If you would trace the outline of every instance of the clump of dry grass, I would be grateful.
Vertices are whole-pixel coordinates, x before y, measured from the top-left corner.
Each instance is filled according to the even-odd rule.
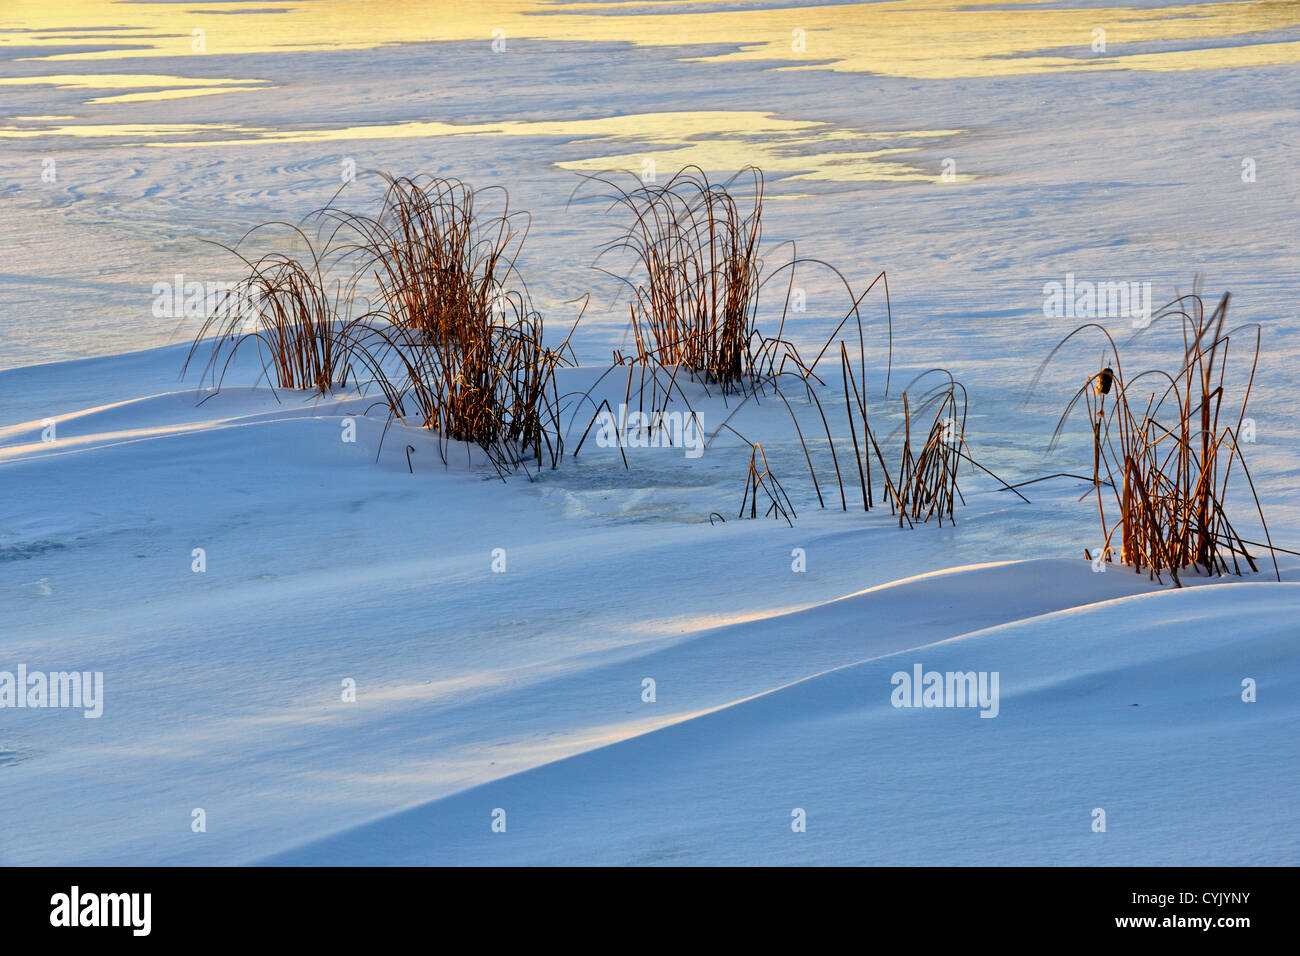
[[[958,468],[964,455],[966,408],[965,389],[945,370],[934,370],[946,377],[946,382],[922,396],[917,412],[923,424],[929,416],[929,424],[918,451],[914,451],[912,439],[912,409],[907,390],[902,393],[903,415],[903,442],[897,471],[891,481],[887,478],[887,493],[892,504],[897,506],[901,524],[904,517],[910,522],[924,522],[936,515],[942,526],[944,516],[955,523],[955,503],[962,498],[958,485]]]
[[[959,468],[963,461],[1008,486],[971,456],[966,440],[967,399],[964,387],[944,369],[934,369],[915,378],[900,395],[901,420],[893,434],[901,434],[901,445],[895,458],[887,456],[869,417],[863,389],[855,378],[846,347],[840,342],[841,374],[849,439],[832,431],[816,388],[809,385],[806,392],[821,421],[843,510],[847,510],[846,482],[850,484],[856,471],[863,511],[869,511],[874,504],[887,504],[901,526],[927,522],[932,517],[955,524],[957,502],[965,503],[958,485]],[[790,415],[821,506],[826,507],[808,445],[790,404],[777,385],[777,390]],[[922,391],[917,401],[909,393],[915,386],[934,375],[942,376],[941,382]],[[918,444],[913,439],[913,424],[918,421],[925,429]],[[852,460],[853,465],[841,468],[841,458]],[[882,439],[886,448],[894,435]]]
[[[892,369],[892,318],[887,277],[883,271],[860,293],[829,262],[799,257],[791,244],[790,258],[765,274],[761,251],[764,175],[753,166],[722,182],[712,182],[701,169],[690,165],[661,185],[641,183],[627,190],[609,178],[595,178],[607,187],[611,205],[628,215],[628,227],[601,250],[597,263],[618,252],[630,256],[633,267],[625,275],[601,268],[630,288],[629,315],[634,349],[630,357],[615,352],[616,363],[657,371],[684,368],[706,385],[718,383],[724,394],[743,392],[743,404],[771,390],[789,411],[820,505],[826,502],[809,447],[786,390],[802,391],[820,417],[843,508],[847,509],[846,476],[856,471],[864,511],[874,504],[873,469],[879,477],[881,499],[904,524],[935,518],[952,521],[958,500],[957,467],[963,458],[973,463],[964,444],[965,393],[951,377],[915,410],[902,395],[904,441],[898,462],[891,469],[871,428],[866,405],[866,351],[861,302],[877,285],[883,290],[889,335],[886,369]],[[851,303],[815,358],[807,363],[784,335],[796,269],[808,265],[828,269],[841,281]],[[826,386],[816,369],[851,320],[856,324],[857,370],[852,367],[844,339],[838,339],[849,441],[834,436],[819,393]],[[767,493],[769,513],[790,519],[795,511],[768,468],[762,448],[737,433],[752,449],[744,499],[753,514],[759,492]],[[786,297],[773,335],[765,336],[758,326],[759,295],[765,285],[788,271]],[[919,447],[912,445],[912,416],[931,413],[925,438]]]
[[[269,377],[279,389],[310,389],[323,394],[337,385],[346,386],[350,368],[348,351],[341,340],[338,309],[340,288],[336,283],[333,296],[329,292],[321,255],[301,227],[291,226],[290,230],[306,249],[305,258],[277,251],[250,261],[237,247],[223,247],[240,258],[247,269],[245,276],[218,300],[205,319],[185,360],[187,370],[203,339],[216,335],[204,372],[218,384],[241,346],[252,342]]]
[[[765,517],[784,518],[792,528],[793,518],[797,517],[793,505],[781,484],[771,470],[761,445],[753,444],[747,475],[744,495],[738,516],[743,518],[748,504],[750,519],[757,518],[760,494],[767,500],[768,506],[763,513]]]
[[[684,367],[705,382],[720,385],[724,392],[738,389],[755,364],[752,343],[763,268],[759,253],[763,199],[763,176],[755,167],[742,171],[752,177],[752,190],[747,198],[732,186],[736,179],[714,184],[700,167],[688,165],[663,184],[641,184],[626,190],[610,179],[598,180],[608,186],[613,204],[625,210],[631,220],[626,230],[602,249],[597,261],[614,252],[630,253],[634,265],[630,275],[601,270],[627,284],[633,293],[629,308],[635,350],[632,360],[643,364]]]
[[[994,478],[1004,487],[1008,485],[972,457],[966,440],[967,397],[963,386],[944,369],[934,369],[917,377],[902,393],[900,402],[902,443],[895,460],[887,456],[869,415],[867,400],[867,357],[864,321],[860,306],[869,293],[879,286],[883,293],[888,333],[885,390],[887,396],[892,365],[892,318],[887,275],[882,271],[859,293],[829,262],[793,257],[774,274],[789,269],[792,285],[795,267],[808,262],[829,269],[843,284],[851,304],[810,363],[783,337],[785,312],[776,336],[767,339],[755,328],[750,338],[759,344],[749,354],[763,359],[750,365],[743,405],[771,392],[782,402],[791,419],[820,507],[827,505],[809,443],[791,400],[801,392],[820,423],[842,509],[847,511],[848,491],[856,472],[863,511],[869,511],[874,504],[887,504],[901,526],[927,522],[932,517],[954,523],[957,503],[964,501],[958,486],[959,465],[964,461]],[[827,354],[839,352],[844,421],[848,435],[833,427],[823,397],[829,386],[817,371]],[[752,454],[744,501],[749,502],[763,486],[756,478],[772,479],[764,452],[762,469]],[[790,519],[795,512],[779,483],[768,494],[768,514]],[[909,390],[937,375],[944,377],[938,384],[924,388],[917,402],[910,399]],[[841,333],[856,326],[856,361],[850,357],[848,343]],[[919,445],[913,441],[913,422],[919,420],[926,429]],[[726,423],[722,426],[754,448],[759,446]]]
[[[247,341],[257,342],[264,367],[280,387],[325,390],[365,373],[364,389],[377,389],[391,419],[434,431],[445,463],[450,441],[478,446],[501,473],[548,457],[554,467],[563,451],[553,370],[563,364],[568,337],[554,350],[543,343],[543,317],[534,309],[514,263],[527,233],[526,217],[512,212],[504,189],[487,191],[503,198],[499,212],[484,212],[479,193],[460,181],[428,177],[384,177],[388,185],[374,216],[327,206],[307,218],[332,226],[319,253],[300,227],[293,227],[311,255],[304,261],[276,252],[254,261],[241,256],[249,272],[225,307],[208,316],[189,355],[191,359],[207,335],[218,332],[208,365],[218,383],[238,348]],[[341,315],[341,302],[350,308],[365,292],[372,306],[354,318]],[[329,272],[341,272],[332,296],[326,293]],[[257,321],[250,328],[246,314],[251,307]]]
[[[802,390],[820,415],[843,508],[848,508],[840,456],[849,452],[844,441],[838,450],[819,392],[825,386],[816,369],[851,319],[856,324],[859,371],[853,372],[844,341],[839,340],[846,417],[865,511],[873,504],[872,455],[883,480],[883,497],[904,521],[951,518],[956,499],[956,463],[962,453],[960,437],[950,445],[951,424],[929,436],[918,452],[910,444],[910,412],[903,396],[908,432],[900,462],[892,476],[870,427],[866,409],[866,353],[861,302],[873,289],[882,288],[889,336],[887,368],[892,368],[892,318],[887,277],[883,271],[859,294],[829,262],[798,257],[792,244],[789,258],[765,274],[760,251],[764,185],[762,171],[751,167],[722,182],[712,182],[700,168],[689,165],[661,185],[640,182],[628,189],[609,178],[591,177],[608,188],[606,199],[629,216],[629,225],[597,255],[597,267],[631,289],[629,308],[633,353],[614,352],[615,364],[628,367],[625,401],[644,408],[649,373],[651,414],[673,401],[673,384],[681,368],[703,385],[719,384],[724,395],[743,393],[742,406],[771,390],[789,409],[820,505],[825,506],[821,483],[786,389]],[[807,363],[784,335],[796,269],[809,265],[830,270],[848,292],[849,306],[815,358]],[[760,446],[730,429],[753,448],[744,499],[753,513],[759,491],[767,493],[770,513],[790,519],[795,511],[772,475]],[[785,301],[774,334],[767,336],[758,328],[758,298],[764,286],[788,271]],[[631,269],[623,275],[599,265],[608,256],[620,253],[631,257]],[[957,385],[952,383],[947,402],[955,410]],[[597,407],[583,440],[604,408]],[[947,407],[934,397],[935,410]],[[660,379],[669,385],[659,392]]]
[[[473,336],[463,332],[431,342],[423,334],[403,327],[364,322],[353,326],[350,331],[360,363],[371,375],[393,419],[433,431],[438,436],[440,453],[446,462],[450,440],[478,446],[501,473],[515,469],[531,459],[539,468],[546,457],[554,468],[563,452],[554,372],[563,362],[560,351],[548,348],[542,342],[543,324],[540,316],[533,314],[514,320],[496,320],[478,328]]]
[[[340,225],[355,237],[344,256],[359,261],[354,287],[373,276],[377,305],[348,327],[349,340],[373,378],[394,418],[436,431],[444,461],[449,440],[479,446],[499,470],[511,470],[530,458],[538,467],[547,456],[553,468],[562,454],[554,376],[569,338],[554,350],[543,345],[544,318],[533,307],[515,264],[528,230],[511,210],[504,189],[487,190],[503,199],[499,211],[484,212],[480,194],[460,181],[428,177],[387,177],[388,187],[377,216],[335,213]]]
[[[400,177],[382,174],[388,185],[377,216],[333,212],[334,217],[357,237],[345,252],[360,259],[357,278],[374,278],[383,315],[396,326],[425,334],[431,340],[463,339],[472,342],[482,337],[482,330],[511,311],[523,316],[526,291],[515,264],[528,231],[528,215],[510,212],[508,194],[500,186],[478,191],[458,180],[426,176]],[[496,197],[502,202],[499,212],[484,212],[482,208]]]
[[[1108,330],[1092,322],[1079,327],[1061,341],[1040,368],[1035,384],[1054,355],[1079,334],[1093,329],[1106,338],[1109,364],[1087,378],[1063,411],[1051,443],[1057,445],[1067,420],[1081,400],[1089,416],[1093,442],[1093,483],[1103,535],[1102,559],[1109,561],[1118,553],[1119,561],[1160,580],[1165,572],[1181,587],[1180,573],[1224,574],[1258,570],[1255,558],[1227,515],[1226,504],[1234,465],[1239,464],[1268,544],[1256,545],[1271,554],[1277,575],[1275,550],[1238,439],[1254,381],[1262,332],[1257,322],[1226,329],[1229,297],[1226,293],[1208,316],[1201,296],[1195,293],[1177,298],[1154,318],[1179,320],[1184,344],[1182,361],[1174,370],[1152,369],[1129,377],[1124,373],[1119,350]],[[1245,380],[1234,387],[1227,375],[1232,337],[1246,337],[1251,370]]]
[[[797,515],[792,502],[781,483],[772,470],[761,444],[749,440],[729,424],[725,423],[721,426],[751,446],[751,456],[748,464],[743,498],[737,517],[744,518],[748,509],[750,519],[757,518],[761,498],[766,500],[767,505],[763,512],[764,516],[786,520],[791,527]]]

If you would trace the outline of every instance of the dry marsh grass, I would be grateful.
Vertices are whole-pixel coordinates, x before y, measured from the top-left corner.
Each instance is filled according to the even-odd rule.
[[[862,302],[875,289],[883,293],[888,343],[885,356],[887,394],[892,360],[893,323],[887,275],[882,271],[860,292],[831,263],[798,255],[793,242],[788,257],[766,272],[761,252],[764,179],[761,171],[751,167],[716,183],[697,167],[686,167],[661,184],[640,182],[626,189],[610,177],[591,177],[604,191],[602,197],[626,218],[624,229],[598,252],[595,266],[627,287],[631,353],[614,352],[615,365],[627,367],[625,401],[646,404],[646,375],[655,387],[648,401],[655,412],[674,400],[672,384],[681,370],[705,387],[719,386],[724,398],[738,393],[741,406],[773,393],[789,412],[819,504],[825,508],[824,485],[791,399],[802,393],[809,407],[815,408],[826,440],[842,507],[847,509],[846,485],[856,475],[864,511],[873,505],[875,483],[902,525],[935,516],[951,520],[960,494],[956,486],[957,463],[964,451],[951,426],[934,423],[919,450],[910,444],[911,409],[902,396],[907,435],[899,462],[890,470],[871,427],[866,407],[867,361]],[[785,334],[797,269],[810,267],[826,269],[841,283],[849,305],[814,358],[807,362]],[[795,510],[768,465],[762,446],[723,423],[752,449],[742,509],[754,516],[760,492],[768,499],[765,514],[790,520]],[[817,372],[822,360],[838,350],[849,435],[836,440],[821,397],[828,384]],[[786,287],[779,314],[766,335],[759,325],[759,299],[765,287],[782,280]],[[849,359],[845,330],[856,334],[857,368]],[[935,397],[934,408],[955,407],[960,386],[952,382],[947,406]],[[608,268],[607,260],[620,255],[631,264],[624,273]],[[657,390],[660,378],[668,378],[669,388]],[[604,408],[597,406],[586,432]]]
[[[500,186],[477,191],[460,181],[427,176],[399,177],[381,173],[388,187],[374,216],[332,210],[328,213],[353,240],[343,247],[344,255],[359,260],[354,279],[374,278],[379,309],[391,324],[424,334],[433,341],[479,337],[481,329],[510,310],[522,316],[528,294],[515,264],[530,227],[527,213],[511,212],[508,194]],[[495,199],[500,203],[497,209],[485,212]]]
[[[1177,298],[1158,313],[1154,319],[1179,322],[1183,344],[1182,359],[1171,369],[1154,368],[1127,375],[1111,332],[1094,322],[1080,326],[1062,340],[1039,368],[1035,386],[1050,361],[1069,344],[1090,331],[1105,338],[1105,366],[1087,378],[1062,412],[1051,442],[1055,448],[1073,411],[1082,403],[1091,429],[1093,460],[1092,481],[1103,537],[1101,560],[1118,561],[1161,581],[1165,573],[1180,587],[1185,573],[1217,575],[1259,570],[1251,545],[1269,553],[1277,576],[1276,551],[1239,440],[1257,369],[1262,331],[1257,322],[1227,327],[1230,296],[1225,294],[1208,313],[1201,295],[1195,293]],[[1229,517],[1227,504],[1237,470],[1254,506],[1247,509],[1260,520],[1266,545],[1245,541]],[[1242,343],[1248,371],[1235,379],[1229,376],[1234,338]]]
[[[500,472],[510,471],[530,460],[538,468],[548,459],[553,468],[562,454],[554,370],[562,364],[569,337],[554,350],[543,344],[544,318],[534,308],[515,263],[528,232],[528,216],[511,211],[506,191],[497,187],[480,193],[458,180],[384,176],[388,187],[375,216],[333,212],[340,230],[352,238],[343,248],[343,257],[357,262],[352,288],[373,277],[375,306],[346,327],[350,347],[371,375],[394,419],[435,431],[444,462],[451,440],[480,447]],[[500,199],[499,208],[485,212],[492,198]]]
[[[609,188],[611,204],[622,209],[629,221],[626,230],[600,250],[596,267],[628,285],[632,293],[629,308],[635,362],[660,366],[679,366],[726,391],[737,390],[754,363],[751,347],[762,272],[760,254],[763,178],[757,169],[742,170],[753,178],[749,196],[732,187],[735,180],[714,184],[699,167],[686,167],[662,184],[641,183],[627,190],[611,179],[597,179]],[[631,276],[606,270],[598,263],[613,253],[629,254],[634,264]]]
[[[350,381],[390,414],[384,432],[395,422],[433,432],[445,463],[455,442],[479,448],[499,473],[559,464],[580,410],[592,408],[592,417],[572,454],[576,456],[611,398],[593,398],[606,376],[622,374],[622,404],[655,431],[678,401],[696,418],[682,381],[717,390],[732,413],[774,394],[789,413],[819,504],[825,508],[830,475],[819,470],[795,405],[816,416],[825,445],[843,510],[855,483],[864,510],[886,503],[901,524],[956,519],[958,465],[964,460],[979,468],[965,446],[965,393],[950,374],[915,400],[903,390],[900,451],[887,456],[867,412],[867,351],[863,303],[874,290],[883,296],[885,391],[887,397],[893,360],[893,322],[887,275],[882,271],[859,291],[830,262],[798,256],[791,241],[789,256],[765,274],[761,252],[764,179],[753,167],[718,183],[696,167],[687,167],[663,184],[621,189],[611,178],[588,178],[611,189],[606,198],[629,219],[623,232],[598,252],[596,267],[617,252],[631,257],[632,272],[617,277],[627,285],[632,354],[614,353],[614,362],[585,393],[560,395],[556,369],[577,363],[570,343],[577,321],[559,345],[550,346],[517,265],[532,221],[512,208],[504,188],[477,191],[457,179],[382,175],[385,187],[374,212],[356,212],[328,204],[292,230],[308,251],[304,258],[275,252],[253,260],[236,251],[248,272],[235,297],[258,316],[255,330],[230,317],[209,316],[190,351],[216,331],[208,368],[218,384],[241,344],[256,342],[265,369],[279,387],[324,392]],[[797,269],[827,269],[842,287],[847,306],[810,362],[785,335]],[[741,516],[763,514],[792,522],[796,509],[767,461],[768,451],[723,422],[751,449]],[[759,297],[765,286],[784,283],[785,297],[767,335],[759,327]],[[827,411],[835,385],[842,386],[847,437]],[[839,353],[839,375],[820,369]]]
[[[755,444],[752,449],[747,475],[744,495],[738,517],[744,517],[748,506],[750,519],[757,518],[761,496],[767,503],[763,516],[781,518],[792,528],[793,519],[797,517],[794,507],[780,482],[772,472],[761,445]]]
[[[499,210],[486,212],[480,194],[462,182],[432,177],[385,177],[387,188],[374,215],[353,213],[329,204],[293,228],[310,253],[305,261],[277,252],[252,261],[236,251],[248,271],[234,296],[242,309],[214,311],[200,329],[188,358],[215,332],[208,368],[218,387],[236,351],[246,342],[256,342],[265,368],[281,388],[325,391],[364,374],[363,389],[378,391],[377,403],[389,411],[389,425],[396,421],[434,431],[444,463],[452,441],[479,447],[499,473],[558,461],[563,452],[554,371],[564,360],[568,337],[554,350],[543,343],[544,319],[533,307],[514,262],[527,234],[526,216],[511,212],[504,189],[487,191],[501,201]],[[242,306],[256,309],[257,328],[248,330]],[[316,225],[321,250],[307,237],[307,224]],[[354,304],[364,299],[370,306],[352,316]]]
[[[349,354],[340,341],[338,308],[341,289],[337,282],[331,295],[322,256],[302,227],[273,223],[266,226],[285,226],[307,251],[303,257],[277,251],[249,260],[238,248],[266,225],[250,232],[234,247],[221,247],[241,259],[246,275],[217,301],[199,329],[182,369],[188,369],[204,339],[215,336],[204,373],[218,384],[241,347],[253,345],[268,376],[277,388],[312,390],[318,393],[330,392],[335,385],[346,386],[350,370]]]

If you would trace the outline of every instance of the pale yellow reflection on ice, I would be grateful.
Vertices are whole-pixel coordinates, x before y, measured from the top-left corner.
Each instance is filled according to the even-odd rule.
[[[91,97],[85,101],[88,105],[155,101],[231,92],[247,92],[274,87],[255,81],[247,81],[227,79],[193,78],[159,74],[47,74],[17,77],[0,77],[0,87],[30,87],[47,85],[63,89],[95,91],[129,89],[133,92]]]
[[[269,80],[252,78],[203,79],[133,73],[68,74],[73,61],[94,61],[101,72],[115,59],[167,56],[172,71],[192,57],[209,71],[224,55],[371,48],[398,43],[448,41],[517,43],[527,38],[566,43],[597,42],[680,48],[672,55],[698,61],[761,61],[778,70],[829,70],[934,79],[1121,69],[1163,71],[1292,63],[1300,61],[1300,41],[1268,42],[1269,32],[1300,26],[1300,1],[1252,0],[1137,9],[1048,7],[1043,0],[910,0],[754,9],[744,1],[580,4],[537,0],[285,0],[271,4],[117,2],[113,0],[5,0],[0,12],[0,46],[31,48],[26,60],[60,61],[59,74],[1,80],[0,84],[48,83],[108,93],[85,101],[93,108],[227,92],[249,95],[272,88]],[[601,118],[458,124],[434,121],[307,129],[265,128],[236,124],[180,124],[94,121],[84,115],[71,122],[0,127],[0,139],[53,135],[112,138],[150,146],[214,146],[256,143],[300,143],[466,135],[554,137],[590,145],[589,156],[556,163],[574,170],[639,169],[647,157],[666,170],[693,162],[707,169],[733,169],[751,163],[795,179],[840,181],[933,179],[936,173],[905,162],[906,153],[953,132],[866,133],[754,110],[650,113]],[[1197,45],[1198,49],[1154,49],[1161,44]],[[1092,47],[1104,29],[1104,51]],[[548,60],[537,58],[537,69],[545,73]]]
[[[1300,26],[1300,4],[1292,0],[1255,0],[1149,8],[1062,8],[1031,0],[918,0],[755,9],[742,2],[678,3],[569,4],[530,0],[289,0],[264,7],[233,3],[125,3],[112,0],[6,0],[0,19],[0,45],[36,47],[36,54],[62,59],[238,54],[331,49],[364,49],[392,43],[452,40],[491,42],[495,30],[508,42],[525,38],[572,42],[621,42],[644,46],[725,45],[736,49],[707,59],[776,61],[783,67],[872,72],[914,78],[952,78],[1094,69],[1178,70],[1297,62],[1300,41],[1243,46],[1209,43],[1198,49],[1125,54],[1125,44],[1179,41],[1237,41],[1254,33]],[[1106,30],[1106,53],[1093,52],[1094,30]],[[71,44],[98,48],[63,52]]]
[[[733,170],[753,164],[772,174],[788,174],[790,179],[833,181],[935,180],[938,173],[917,168],[897,158],[918,148],[921,142],[954,136],[959,130],[860,132],[839,129],[828,123],[788,119],[758,111],[693,111],[639,114],[585,120],[521,121],[469,124],[417,121],[326,129],[288,130],[211,124],[51,125],[36,129],[0,126],[0,138],[29,138],[37,136],[118,137],[142,145],[158,147],[215,147],[257,144],[315,143],[412,138],[491,135],[552,138],[586,146],[595,156],[557,162],[558,167],[582,171],[639,170],[647,158],[667,172],[691,163],[710,170]],[[607,144],[636,142],[641,147],[634,152],[609,151]]]

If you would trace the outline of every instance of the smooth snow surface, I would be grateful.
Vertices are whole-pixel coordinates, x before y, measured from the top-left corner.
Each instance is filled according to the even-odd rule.
[[[453,455],[444,467],[429,436],[395,425],[379,449],[382,416],[363,417],[365,398],[322,399],[229,384],[218,393],[166,386],[183,353],[171,350],[44,368],[47,383],[94,381],[121,366],[145,382],[145,396],[57,416],[55,442],[41,442],[42,419],[0,431],[6,667],[104,672],[104,716],[87,720],[78,711],[5,710],[5,803],[25,821],[2,835],[6,862],[834,862],[1284,862],[1296,860],[1293,812],[1297,662],[1290,648],[1300,597],[1296,584],[1196,579],[1177,591],[1115,567],[1101,574],[1053,535],[1072,518],[1092,526],[1072,481],[1060,502],[1025,503],[974,478],[958,524],[901,529],[887,513],[804,507],[796,524],[734,519],[745,448],[721,443],[693,462],[678,449],[630,450],[627,472],[613,448],[504,483]],[[998,717],[967,709],[894,709],[891,674],[924,670],[999,673]],[[990,534],[1019,521],[1020,541],[989,551]],[[1107,834],[1090,832],[1096,807],[1109,814]],[[206,811],[207,833],[189,832],[194,808]],[[1257,682],[1258,703],[1241,701],[1243,678]],[[790,830],[794,809],[806,811],[807,833]],[[341,441],[346,417],[357,422],[357,443]],[[793,549],[804,549],[808,571],[793,572]],[[496,809],[506,810],[506,833],[490,830]],[[504,549],[506,572],[492,571],[493,549]],[[203,548],[207,570],[193,572],[193,549]],[[708,524],[707,510],[728,511],[733,520]],[[356,681],[357,701],[342,701],[346,679]],[[1059,556],[1005,560],[1013,550]],[[642,700],[644,679],[655,681],[655,702]],[[697,403],[707,422],[720,400]]]

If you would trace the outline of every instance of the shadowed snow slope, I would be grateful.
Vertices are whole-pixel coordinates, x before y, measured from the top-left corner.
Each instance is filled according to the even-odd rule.
[[[1298,780],[1294,740],[1300,725],[1300,680],[1289,621],[1300,609],[1300,585],[1207,587],[1122,598],[990,628],[934,645],[838,668],[671,726],[428,804],[275,857],[275,863],[595,863],[1078,864],[1297,863],[1300,851],[1290,803]],[[1001,695],[997,718],[983,720],[976,709],[894,708],[890,675],[916,664],[935,671],[999,671]],[[863,596],[818,609],[823,625],[857,633],[873,607]],[[1241,681],[1248,676],[1258,683],[1258,702],[1243,703]],[[966,573],[966,583],[983,582],[990,597],[998,579]],[[804,811],[807,832],[794,832],[792,814]],[[1106,832],[1091,828],[1097,808],[1105,811]],[[505,833],[490,828],[497,810],[505,810]]]

